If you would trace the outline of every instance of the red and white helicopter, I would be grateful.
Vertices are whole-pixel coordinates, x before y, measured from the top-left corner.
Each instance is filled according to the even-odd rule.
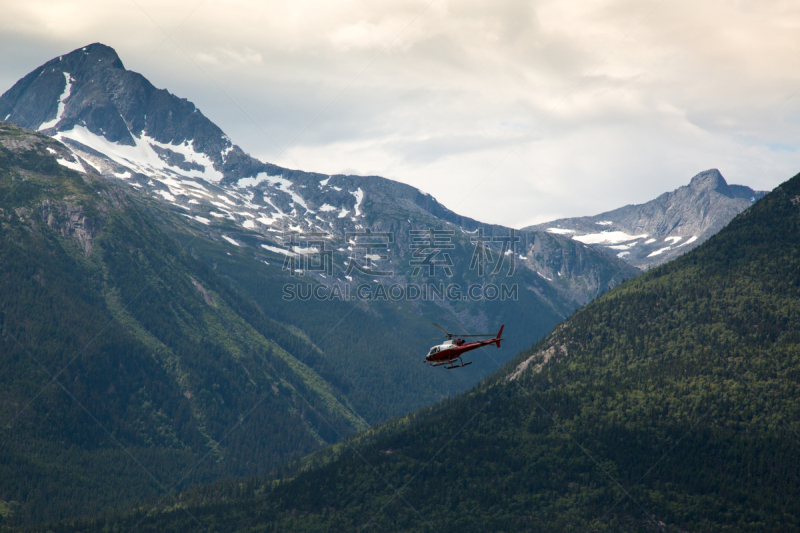
[[[504,325],[502,325],[497,335],[489,339],[467,343],[455,334],[450,333],[437,323],[432,324],[442,330],[446,335],[448,340],[441,344],[432,347],[424,360],[434,366],[448,365],[447,369],[458,368],[472,364],[472,361],[465,363],[460,359],[463,353],[491,344],[496,344],[497,348],[501,348],[502,334]],[[460,335],[460,337],[484,337],[491,336],[491,334]],[[455,365],[456,360],[461,364]]]

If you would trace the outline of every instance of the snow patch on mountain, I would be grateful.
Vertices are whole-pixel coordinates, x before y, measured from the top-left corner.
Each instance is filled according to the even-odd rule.
[[[64,72],[66,83],[65,87],[59,99],[58,107],[56,116],[54,119],[45,122],[40,125],[38,129],[40,131],[54,127],[58,124],[63,116],[66,105],[65,100],[70,97],[72,83],[72,79],[69,73]]]
[[[160,194],[162,196],[167,200],[171,202],[175,202],[175,198],[173,195],[166,191],[160,190],[155,191],[156,194]]]
[[[259,245],[265,249],[272,252],[292,257],[292,256],[297,255],[292,252],[286,249],[276,247],[264,244]]]
[[[671,245],[666,247],[662,248],[655,251],[649,254],[647,257],[652,257],[657,256],[671,249]]]
[[[616,250],[628,250],[633,247],[640,243],[637,242],[639,241],[635,241],[630,243],[617,245],[608,246],[608,248]]]
[[[292,188],[294,184],[289,180],[280,175],[276,176],[270,176],[265,173],[261,173],[257,175],[257,180],[263,176],[266,181],[272,186],[277,185],[276,189],[290,195],[294,203],[300,205],[307,211],[312,213],[314,212],[307,205],[304,199],[296,192]]]
[[[57,161],[62,166],[69,168],[78,172],[84,173],[86,172],[84,168],[81,164],[79,160],[75,162],[67,160],[62,158],[58,158]]]
[[[267,178],[266,174],[262,173],[255,177],[248,177],[239,179],[237,183],[237,187],[242,188],[253,187],[266,180]]]
[[[361,210],[360,212],[360,207],[364,199],[364,193],[360,187],[355,192],[350,193],[356,198],[355,211],[355,216],[357,217],[362,215]]]
[[[135,146],[129,146],[109,141],[104,137],[96,135],[80,124],[67,131],[58,132],[54,137],[59,140],[69,139],[78,142],[104,154],[117,163],[147,175],[154,176],[163,173],[188,177],[199,178],[211,183],[219,183],[223,177],[222,173],[214,169],[213,163],[206,154],[195,152],[193,145],[194,141],[188,141],[178,145],[161,143],[143,133],[140,137],[133,135]],[[187,163],[202,166],[202,171],[195,169],[187,170],[171,165],[162,159],[153,147],[183,155]]]
[[[630,235],[621,231],[608,231],[594,234],[577,235],[572,238],[585,244],[616,244],[633,240],[647,237],[647,234],[635,235]]]
[[[223,150],[222,154],[223,161],[227,160],[227,157],[234,148],[233,142],[230,139],[227,135],[223,135],[223,140],[227,143],[227,147]]]

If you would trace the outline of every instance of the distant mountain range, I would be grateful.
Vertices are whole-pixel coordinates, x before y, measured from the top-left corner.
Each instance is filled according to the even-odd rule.
[[[66,143],[89,164],[108,179],[119,179],[160,199],[168,205],[233,242],[237,231],[256,232],[265,238],[263,253],[269,254],[282,247],[280,237],[286,232],[325,232],[338,237],[368,226],[407,234],[414,214],[422,215],[436,223],[447,222],[465,232],[473,232],[481,225],[487,234],[507,232],[508,228],[487,225],[455,214],[418,189],[378,177],[323,175],[287,169],[256,160],[238,147],[190,102],[155,87],[140,74],[126,70],[113,48],[96,43],[55,58],[31,72],[0,97],[0,117],[29,129],[41,131]],[[574,264],[563,264],[561,250],[570,240],[596,247],[642,270],[668,261],[705,241],[733,217],[765,194],[744,186],[728,185],[716,169],[695,175],[690,184],[641,205],[630,205],[594,216],[563,219],[524,228],[526,266],[548,280],[565,297],[582,304],[608,286],[608,282]],[[397,215],[399,225],[374,226],[391,213]],[[218,231],[227,220],[231,222],[223,233]]]
[[[365,230],[393,232],[397,238],[384,270],[410,270],[406,262],[396,260],[411,255],[409,231],[430,226],[453,229],[467,250],[479,227],[487,237],[508,235],[509,228],[485,224],[453,213],[430,196],[412,187],[375,176],[326,175],[286,169],[249,157],[190,102],[153,86],[140,74],[126,70],[113,48],[96,43],[55,58],[31,72],[0,97],[0,117],[27,128],[43,132],[67,144],[83,160],[108,179],[118,179],[163,201],[163,205],[206,227],[222,242],[237,245],[237,235],[258,235],[262,240],[254,246],[262,254],[283,262],[286,250],[282,237],[289,232],[328,232],[337,266],[348,260],[348,248],[342,244],[346,233]],[[574,308],[636,272],[615,259],[579,258],[589,253],[582,243],[544,232],[529,232],[516,248],[517,263],[530,272],[541,274],[529,284],[537,292],[542,284],[555,291]],[[488,242],[488,249],[500,252],[500,245]]]
[[[711,169],[698,174],[691,179],[690,183],[644,204],[629,205],[593,216],[560,219],[523,228],[527,231],[541,231],[568,236],[575,240],[598,247],[641,269],[646,269],[669,261],[701,244],[720,230],[734,217],[765,195],[766,191],[756,191],[743,185],[728,185],[717,169]]]

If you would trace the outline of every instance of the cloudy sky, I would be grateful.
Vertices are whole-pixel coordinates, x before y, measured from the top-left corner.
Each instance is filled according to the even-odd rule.
[[[246,151],[259,158],[283,166],[327,173],[375,174],[408,183],[434,195],[449,208],[480,220],[518,227],[566,216],[590,215],[631,203],[642,203],[686,183],[699,171],[718,167],[727,180],[767,191],[800,171],[800,3],[795,1],[697,0],[547,0],[523,1],[447,0],[327,1],[1,0],[0,5],[0,93],[46,60],[96,41],[115,47],[126,67],[144,74],[153,84],[192,101]]]

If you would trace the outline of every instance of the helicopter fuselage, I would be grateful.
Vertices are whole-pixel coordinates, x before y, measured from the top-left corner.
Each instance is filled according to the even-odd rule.
[[[493,344],[500,348],[500,343],[503,339],[501,338],[503,326],[494,338],[468,343],[458,338],[448,340],[441,344],[432,347],[426,357],[426,361],[430,363],[432,366],[451,365],[465,353],[472,350],[485,346]]]

